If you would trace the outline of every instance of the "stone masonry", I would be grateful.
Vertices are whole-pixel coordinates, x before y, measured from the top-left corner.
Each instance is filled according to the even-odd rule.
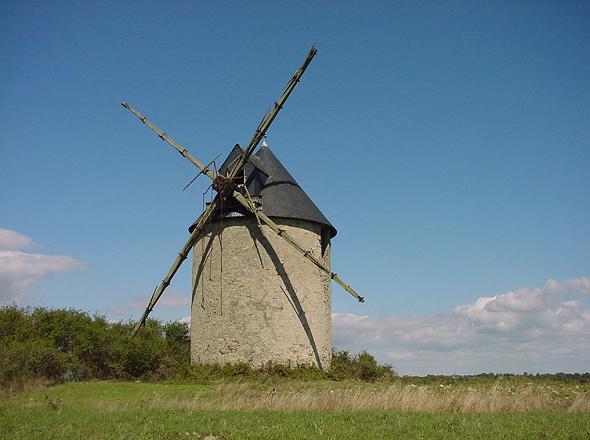
[[[325,369],[330,369],[332,340],[331,329],[331,292],[330,277],[321,271],[265,225],[259,227],[255,220],[241,217],[208,224],[204,234],[193,248],[193,280],[191,338],[191,359],[193,363],[218,364],[245,362],[258,367],[268,363],[292,365],[315,365]],[[286,230],[301,244],[330,267],[330,251],[329,232],[318,223],[302,220],[273,218],[278,225]]]

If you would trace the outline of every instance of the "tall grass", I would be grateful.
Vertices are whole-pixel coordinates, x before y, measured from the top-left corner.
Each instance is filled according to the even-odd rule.
[[[259,411],[263,410],[298,411],[361,411],[365,410],[390,411],[465,412],[489,413],[502,412],[561,411],[572,413],[583,413],[590,412],[590,400],[587,393],[581,392],[570,397],[557,399],[533,385],[514,392],[509,391],[501,386],[495,386],[491,388],[438,390],[431,386],[392,385],[384,388],[368,387],[350,387],[329,389],[313,387],[298,390],[287,387],[283,389],[279,386],[264,391],[257,389],[246,383],[230,383],[220,385],[211,393],[198,393],[189,398],[156,398],[143,403],[147,407],[189,410],[201,410],[206,409]]]
[[[231,382],[214,385],[172,385],[105,382],[63,385],[33,392],[21,397],[13,397],[12,401],[26,408],[40,407],[65,408],[69,406],[105,412],[130,411],[143,409],[158,410],[201,411],[205,410],[236,411],[362,411],[494,413],[503,412],[539,412],[546,411],[572,413],[590,413],[590,386],[584,385],[549,383],[522,383],[516,386],[500,381],[492,384],[479,381],[469,386],[433,384],[429,385],[405,384],[399,381],[392,384],[368,384],[350,381],[339,382],[321,381],[307,382],[288,379],[269,383],[250,382]]]

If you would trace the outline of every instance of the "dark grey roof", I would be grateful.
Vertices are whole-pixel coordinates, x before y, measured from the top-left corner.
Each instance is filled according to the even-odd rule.
[[[260,172],[266,177],[270,175],[257,155],[260,151],[255,154],[250,156],[248,163],[244,166],[245,176],[250,176],[256,168]],[[224,175],[227,175],[229,167],[233,165],[240,155],[244,153],[244,151],[237,143],[231,151],[219,169],[219,172]]]
[[[248,163],[244,166],[244,175],[247,189],[251,196],[262,204],[262,210],[267,216],[306,220],[318,223],[328,228],[332,238],[336,235],[337,231],[273,153],[267,146],[262,146],[255,154],[251,156]],[[221,173],[226,174],[229,167],[243,151],[237,144],[232,150],[220,168]],[[251,215],[239,206],[232,205],[224,207],[223,218],[244,215]],[[216,217],[220,217],[221,213],[217,212]]]

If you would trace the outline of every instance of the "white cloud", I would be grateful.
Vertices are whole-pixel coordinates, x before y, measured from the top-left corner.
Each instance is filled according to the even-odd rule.
[[[377,348],[389,348],[392,342],[401,347],[421,349],[432,349],[446,351],[469,343],[474,337],[474,332],[465,321],[449,315],[421,316],[388,316],[376,318],[371,318],[367,316],[357,316],[353,314],[343,314],[333,313],[333,320],[335,340],[339,344],[346,341],[358,346],[365,344]]]
[[[572,295],[590,293],[590,277],[562,281],[548,280],[543,288],[529,289],[525,288],[488,297],[481,297],[472,303],[456,307],[453,314],[426,316],[390,316],[374,317],[334,313],[333,317],[335,346],[356,351],[367,349],[383,361],[391,362],[404,374],[451,374],[455,373],[545,371],[587,371],[590,364],[590,309],[584,306],[585,297],[572,298]]]
[[[187,294],[171,293],[169,295],[163,294],[163,295],[157,304],[159,307],[168,308],[182,308],[186,307],[190,305],[190,295]]]
[[[31,239],[15,231],[0,228],[0,303],[21,300],[28,292],[31,285],[53,273],[83,269],[83,264],[74,258],[67,256],[56,256],[25,252],[21,250],[34,245]]]
[[[570,290],[585,294],[590,294],[590,277],[581,277],[583,278],[578,278],[567,280],[562,283],[560,283],[554,280],[550,280],[546,283],[551,283],[551,285],[555,285],[559,286],[564,291]]]
[[[492,331],[509,332],[514,331],[527,332],[531,331],[542,332],[549,329],[553,332],[565,332],[567,326],[571,328],[571,321],[577,321],[581,330],[590,330],[590,321],[586,320],[587,309],[585,310],[580,302],[570,301],[563,302],[564,295],[570,293],[588,293],[590,289],[590,277],[565,280],[561,282],[551,279],[546,282],[544,287],[532,289],[524,288],[490,297],[482,297],[472,304],[455,307],[455,313],[460,316],[464,316],[483,329]]]
[[[155,306],[154,311],[165,309],[170,310],[189,308],[191,300],[190,295],[172,291],[170,292],[164,292]],[[117,318],[128,317],[139,310],[144,310],[148,303],[150,297],[141,297],[137,296],[130,301],[119,305],[109,309],[104,310],[104,312]]]
[[[6,229],[0,229],[0,250],[6,251],[13,250],[21,250],[32,246],[33,244],[32,240],[28,237],[21,234],[15,231]]]

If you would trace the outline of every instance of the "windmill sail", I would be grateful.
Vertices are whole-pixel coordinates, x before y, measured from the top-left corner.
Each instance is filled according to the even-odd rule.
[[[316,48],[312,47],[305,60],[288,82],[283,92],[270,111],[265,115],[254,133],[249,145],[233,166],[226,176],[217,175],[188,151],[169,136],[128,103],[123,101],[122,106],[131,112],[145,125],[151,129],[164,141],[170,145],[180,154],[199,168],[201,172],[214,181],[214,188],[226,188],[225,183],[233,184],[233,180],[241,171],[273,122],[317,52]],[[133,336],[145,323],[146,319],[165,290],[170,284],[174,276],[182,264],[187,259],[188,254],[215,210],[219,201],[227,195],[223,192],[216,196],[214,200],[191,228],[191,235],[178,254],[168,272],[152,296],[140,320],[133,331]],[[232,193],[242,195],[228,185]],[[248,201],[244,198],[244,202],[249,206]]]

